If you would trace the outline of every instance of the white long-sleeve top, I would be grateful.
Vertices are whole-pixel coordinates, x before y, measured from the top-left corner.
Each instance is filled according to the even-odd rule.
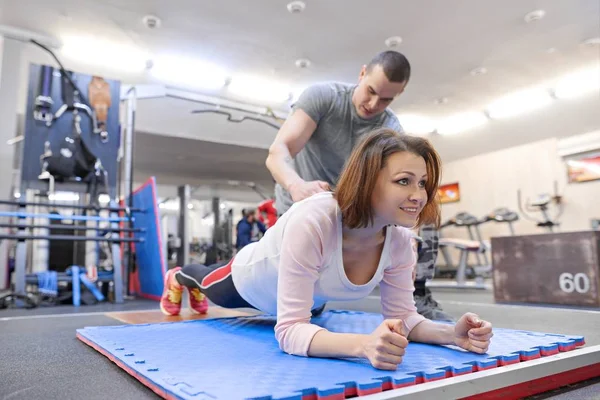
[[[398,318],[403,320],[407,334],[425,318],[417,313],[413,298],[414,286],[411,273],[417,260],[411,242],[412,233],[408,229],[400,227],[388,227],[379,265],[372,279],[364,285],[356,285],[349,281],[344,270],[342,251],[342,224],[341,211],[331,192],[317,194],[295,204],[279,218],[275,225],[268,230],[262,239],[243,248],[235,257],[232,264],[232,278],[235,286],[242,298],[259,310],[277,316],[275,335],[282,350],[291,354],[306,356],[312,339],[317,332],[323,328],[310,323],[311,310],[331,301],[357,300],[368,296],[376,286],[380,285],[382,311],[384,318]]]

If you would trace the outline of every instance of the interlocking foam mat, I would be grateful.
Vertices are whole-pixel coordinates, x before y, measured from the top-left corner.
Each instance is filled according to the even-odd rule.
[[[436,346],[410,342],[403,361],[396,371],[375,370],[365,359],[327,359],[292,356],[281,351],[274,337],[275,317],[258,316],[155,324],[91,327],[77,330],[77,337],[101,353],[164,398],[176,399],[231,400],[237,399],[292,400],[343,399],[460,375],[534,359],[574,349],[585,344],[583,337],[494,328],[494,334],[488,353],[483,355],[467,352],[453,346]],[[383,320],[382,315],[351,311],[329,311],[311,321],[334,332],[349,333],[371,333]]]

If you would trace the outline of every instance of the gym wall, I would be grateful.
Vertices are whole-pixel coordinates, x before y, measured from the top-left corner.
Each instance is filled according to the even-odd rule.
[[[597,198],[600,191],[600,181],[568,184],[566,164],[559,154],[560,140],[555,137],[540,141],[452,162],[444,164],[442,184],[458,182],[460,186],[460,202],[442,204],[442,221],[447,220],[459,212],[465,211],[481,217],[498,207],[506,207],[520,213],[520,220],[514,224],[515,234],[533,234],[546,232],[541,228],[537,227],[535,222],[525,219],[519,211],[517,191],[521,190],[523,203],[528,198],[532,200],[542,193],[554,194],[554,181],[558,182],[558,193],[563,196],[564,210],[560,220],[560,231],[578,231],[591,229],[590,219],[600,217]],[[484,239],[508,234],[508,227],[501,224],[488,223],[481,226],[481,231]],[[467,230],[453,227],[444,228],[444,237],[468,238]],[[555,207],[551,206],[549,215],[554,216]],[[541,214],[536,212],[532,214],[541,218]]]

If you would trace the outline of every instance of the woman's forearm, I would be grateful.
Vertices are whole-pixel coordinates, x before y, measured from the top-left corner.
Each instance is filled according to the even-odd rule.
[[[443,324],[434,322],[429,320],[424,320],[414,327],[411,331],[408,338],[411,341],[425,343],[445,345],[450,345],[454,344],[454,325]]]
[[[316,333],[313,338],[309,347],[308,355],[312,357],[328,357],[333,358],[356,357],[361,358],[365,357],[364,350],[364,344],[368,335],[358,334],[333,333],[326,330],[321,330]]]

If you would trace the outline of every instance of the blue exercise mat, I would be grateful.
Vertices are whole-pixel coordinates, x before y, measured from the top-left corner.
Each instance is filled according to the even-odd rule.
[[[567,336],[496,328],[488,354],[480,355],[464,351],[459,348],[410,343],[403,361],[396,371],[375,370],[365,359],[326,359],[292,356],[281,351],[274,337],[275,318],[259,316],[168,323],[103,327],[89,327],[77,330],[77,337],[100,352],[164,398],[216,400],[253,399],[270,400],[343,399],[348,396],[363,395],[468,373],[535,358],[573,349],[584,344],[584,338],[580,336]],[[329,311],[311,321],[334,332],[358,333],[370,333],[383,321],[382,315],[350,311]]]

